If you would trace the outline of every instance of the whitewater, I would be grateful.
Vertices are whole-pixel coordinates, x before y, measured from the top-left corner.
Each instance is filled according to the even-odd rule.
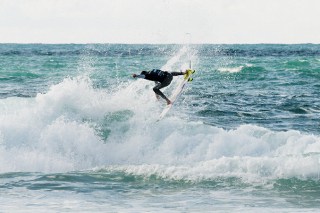
[[[320,103],[318,94],[320,74],[320,58],[319,45],[131,45],[108,44],[82,45],[0,44],[0,83],[0,189],[0,212],[102,212],[302,212],[318,212],[320,195]],[[154,83],[141,79],[133,79],[131,74],[154,68],[171,71],[184,70],[189,66],[189,59],[195,72],[193,81],[188,84],[176,104],[160,122],[155,122],[166,104],[164,100],[157,101],[152,90]],[[169,97],[182,79],[176,76],[170,86],[161,90]]]

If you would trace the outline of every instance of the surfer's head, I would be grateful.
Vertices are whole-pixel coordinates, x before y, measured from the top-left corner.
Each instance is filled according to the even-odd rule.
[[[143,71],[142,70],[141,75],[146,75],[147,73],[147,71]]]

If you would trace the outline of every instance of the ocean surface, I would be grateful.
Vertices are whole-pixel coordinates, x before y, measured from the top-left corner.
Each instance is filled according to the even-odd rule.
[[[313,44],[201,45],[76,44],[0,44],[0,212],[225,212],[320,212],[320,45]],[[134,79],[131,75],[155,68],[170,71],[185,70],[192,61],[193,76],[194,80],[187,84],[179,99],[163,119],[155,123],[166,104],[165,100],[157,100],[152,89],[155,83],[142,79]],[[162,90],[169,98],[183,77],[177,75],[170,85]]]

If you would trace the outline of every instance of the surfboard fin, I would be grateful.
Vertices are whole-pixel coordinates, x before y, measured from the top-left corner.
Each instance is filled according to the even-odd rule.
[[[194,79],[192,78],[190,78],[189,77],[188,82],[190,82]]]

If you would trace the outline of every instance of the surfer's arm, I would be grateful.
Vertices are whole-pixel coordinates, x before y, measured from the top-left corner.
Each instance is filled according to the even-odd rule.
[[[143,79],[147,76],[143,75],[138,75],[135,77],[139,78],[143,78]]]
[[[170,73],[174,76],[180,75],[184,75],[187,74],[187,70],[183,72],[182,71],[178,72],[172,72]]]
[[[137,78],[135,77],[139,78],[143,78],[143,79],[147,76],[143,75],[139,75],[133,74],[133,78]]]

